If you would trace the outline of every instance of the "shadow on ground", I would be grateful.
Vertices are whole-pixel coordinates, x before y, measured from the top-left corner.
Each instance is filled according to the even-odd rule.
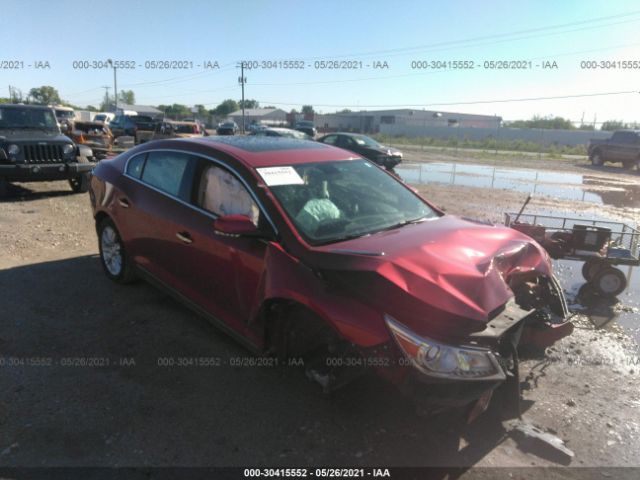
[[[0,289],[4,298],[0,328],[0,355],[5,362],[0,379],[1,466],[210,465],[301,465],[472,466],[485,457],[504,441],[503,427],[488,413],[469,427],[456,415],[425,419],[417,417],[411,404],[393,388],[373,377],[366,377],[327,398],[295,368],[231,367],[230,360],[250,356],[242,347],[176,302],[143,282],[121,287],[104,278],[98,257],[89,256],[0,270]],[[190,362],[195,358],[208,359],[197,366]]]

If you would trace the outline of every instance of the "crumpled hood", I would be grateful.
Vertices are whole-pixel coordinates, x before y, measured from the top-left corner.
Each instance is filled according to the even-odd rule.
[[[379,308],[406,323],[419,323],[412,326],[418,333],[430,330],[423,323],[440,324],[440,329],[454,320],[467,324],[467,329],[474,330],[482,329],[494,311],[504,305],[514,294],[508,285],[514,276],[535,272],[545,275],[551,275],[550,260],[545,251],[532,239],[512,229],[500,226],[493,226],[466,220],[450,215],[446,215],[435,219],[344,242],[323,246],[316,250],[323,252],[312,260],[319,270],[329,272],[331,279],[369,302],[378,303]]]

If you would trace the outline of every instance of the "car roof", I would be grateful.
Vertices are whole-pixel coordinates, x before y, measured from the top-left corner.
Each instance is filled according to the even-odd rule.
[[[5,108],[18,108],[22,109],[26,108],[31,109],[40,109],[53,110],[53,107],[45,105],[37,105],[17,104],[0,104],[0,107]]]
[[[313,141],[284,137],[246,136],[211,136],[191,139],[179,139],[167,141],[184,149],[186,143],[196,144],[214,149],[233,156],[249,167],[261,167],[300,164],[314,162],[348,160],[360,157],[354,153],[325,144]]]
[[[367,137],[367,135],[365,134],[349,132],[332,132],[328,133],[324,136],[333,135],[341,135],[353,137]]]

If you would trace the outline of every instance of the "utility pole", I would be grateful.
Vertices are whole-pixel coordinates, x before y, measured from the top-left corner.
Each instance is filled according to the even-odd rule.
[[[244,61],[241,61],[241,75],[238,80],[241,85],[242,93],[241,108],[242,106],[242,122],[241,131],[243,135],[245,132],[245,100],[244,87],[246,82],[246,78],[244,76]]]
[[[108,86],[103,86],[101,87],[105,89],[105,99],[104,103],[105,107],[108,107],[109,99],[109,92],[108,94],[110,87]]]
[[[117,72],[116,74],[117,69],[112,60],[113,59],[109,59],[108,58],[107,63],[111,65],[113,69],[114,92],[114,105],[117,113],[118,105],[117,74]]]
[[[114,79],[114,97],[115,107],[116,113],[118,108],[118,103],[117,76],[116,71],[117,73],[117,69],[114,65],[113,69]]]

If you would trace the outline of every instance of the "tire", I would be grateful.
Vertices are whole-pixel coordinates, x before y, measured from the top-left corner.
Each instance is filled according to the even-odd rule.
[[[6,180],[2,179],[0,179],[0,198],[3,198],[9,195],[9,184]]]
[[[132,282],[136,277],[133,266],[127,255],[119,233],[113,221],[109,218],[105,218],[98,224],[97,229],[99,249],[101,263],[105,274],[109,279],[117,283],[124,284]]]
[[[624,161],[622,165],[625,170],[632,170],[636,164],[638,162],[634,160],[626,160],[628,161]]]
[[[597,166],[602,166],[604,163],[600,151],[596,151],[591,154],[590,158],[592,165]]]
[[[69,184],[72,189],[74,193],[86,193],[89,189],[90,179],[90,175],[87,173],[83,173],[69,180]]]
[[[605,297],[615,297],[624,291],[627,285],[627,281],[623,272],[616,268],[612,267],[606,267],[599,270],[595,275],[591,283],[594,287],[599,295]]]
[[[587,260],[582,267],[582,276],[587,282],[591,282],[599,270],[603,268],[606,268],[606,264],[598,260]]]

